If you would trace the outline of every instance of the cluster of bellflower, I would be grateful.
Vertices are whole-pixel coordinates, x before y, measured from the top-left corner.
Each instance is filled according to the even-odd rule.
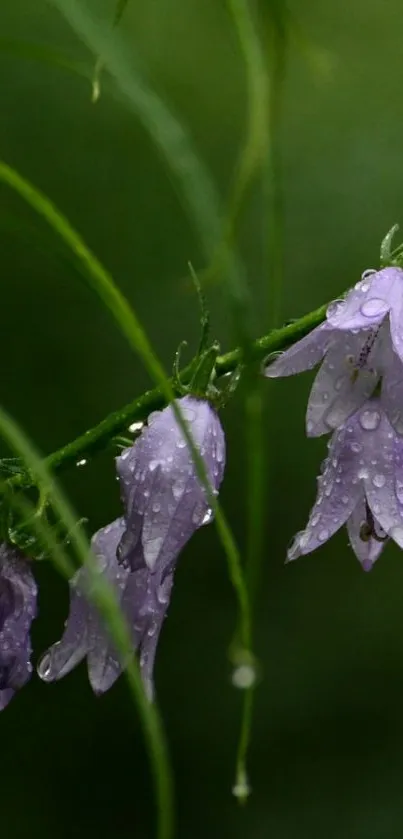
[[[114,588],[131,631],[133,647],[138,652],[141,674],[148,697],[153,698],[153,667],[159,635],[169,602],[178,555],[195,530],[211,521],[212,513],[205,490],[197,475],[188,445],[170,405],[165,410],[151,414],[145,427],[133,446],[124,450],[116,460],[124,515],[97,532],[92,539],[92,549],[100,571]],[[46,683],[60,679],[86,656],[89,679],[94,692],[100,694],[108,690],[121,673],[123,666],[98,612],[85,595],[88,580],[86,568],[81,568],[70,581],[70,610],[63,637],[43,655],[38,666],[38,674]],[[36,613],[37,590],[30,563],[15,547],[5,544],[0,547],[0,709],[4,708],[17,690],[27,682],[32,672],[30,633],[31,623]],[[223,477],[225,462],[225,437],[216,411],[209,401],[187,395],[177,400],[190,432],[203,460],[211,488],[217,494]]]
[[[305,530],[298,533],[288,553],[289,561],[315,550],[346,523],[351,545],[364,570],[370,570],[390,537],[403,549],[403,270],[394,266],[378,271],[367,271],[348,296],[328,307],[326,321],[264,368],[267,377],[287,376],[311,369],[324,359],[312,387],[307,409],[306,428],[309,437],[333,432],[318,481],[318,495]],[[187,443],[171,405],[164,410],[151,414],[137,441],[116,459],[124,515],[97,532],[92,539],[92,549],[100,571],[118,593],[120,605],[131,629],[133,647],[138,653],[142,678],[150,700],[153,696],[153,669],[159,635],[168,607],[178,555],[196,529],[213,519],[206,492],[198,477]],[[109,689],[124,668],[99,614],[85,595],[88,581],[86,568],[79,570],[70,582],[70,611],[63,636],[40,659],[37,674],[46,682],[59,680],[86,656],[90,683],[97,695]],[[17,690],[28,680],[32,672],[30,630],[36,611],[37,590],[29,561],[14,546],[0,545],[0,709],[4,708]],[[216,410],[208,400],[187,395],[177,400],[203,462],[213,492],[218,493],[225,467],[225,437]]]
[[[390,537],[403,549],[403,271],[396,266],[377,271],[367,271],[351,292],[343,300],[334,302],[328,309],[325,322],[282,354],[263,371],[267,377],[287,376],[311,369],[323,360],[310,394],[306,417],[307,436],[318,436],[333,431],[318,481],[318,493],[305,530],[298,533],[288,553],[289,561],[311,552],[324,543],[346,523],[351,546],[364,570],[370,570]]]

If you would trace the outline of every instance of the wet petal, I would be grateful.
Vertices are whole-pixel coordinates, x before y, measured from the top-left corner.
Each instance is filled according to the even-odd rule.
[[[385,545],[385,541],[379,541],[372,537],[365,539],[362,538],[362,529],[367,523],[367,512],[364,493],[363,493],[347,523],[348,532],[350,544],[362,566],[363,570],[370,571],[376,561],[379,557]],[[374,522],[377,535],[382,538],[386,535],[382,529],[378,522]]]
[[[119,546],[119,561],[130,564],[131,569],[141,568],[143,561],[152,572],[158,565],[166,569],[170,566],[192,534],[203,522],[209,509],[205,491],[197,476],[187,443],[177,422],[172,407],[168,406],[164,411],[156,414],[135,443],[132,455],[117,459],[117,469],[123,485],[123,500],[126,506],[127,527]],[[225,464],[225,439],[218,416],[208,402],[190,397],[185,397],[178,401],[200,453],[203,457],[211,485],[216,492],[222,480]],[[137,465],[135,470],[129,468],[132,457]]]
[[[395,445],[397,437],[385,414],[381,409],[379,400],[371,400],[375,404],[379,404],[375,414],[380,418],[375,428],[371,427],[368,430],[368,417],[372,418],[369,426],[373,426],[374,421],[367,409],[358,413],[359,420],[363,428],[369,432],[363,435],[363,441],[365,465],[364,485],[366,497],[372,513],[385,532],[389,534],[399,545],[403,547],[403,513],[396,494],[396,474]]]
[[[382,377],[381,402],[390,422],[398,434],[403,435],[403,364],[401,360],[394,350],[388,329],[382,337]]]
[[[318,477],[318,494],[315,504],[312,509],[306,529],[297,535],[287,555],[288,560],[294,560],[299,556],[311,552],[324,543],[346,522],[354,509],[362,492],[358,475],[358,459],[361,451],[360,432],[356,422],[350,420],[346,426],[334,434],[330,447],[328,456],[325,461],[322,474]]]
[[[5,543],[0,546],[0,588],[1,606],[0,629],[0,707],[4,707],[10,700],[14,692],[25,684],[31,676],[32,668],[30,659],[32,651],[30,637],[31,622],[36,615],[36,609],[37,587],[29,563],[18,550]]]
[[[87,618],[87,664],[90,683],[95,693],[100,694],[109,689],[122,672],[122,663],[111,638],[104,620],[98,613],[95,607],[89,607]],[[99,566],[108,582],[114,587],[121,600],[129,572],[118,564],[116,554],[118,545],[126,526],[124,518],[120,518],[100,530],[93,536],[91,543],[92,549],[97,559]]]
[[[344,300],[336,302],[329,307],[327,314],[327,320],[331,328],[343,330],[350,330],[366,328],[379,324],[390,310],[401,300],[403,287],[403,271],[398,268],[389,267],[369,275],[365,274],[361,282],[347,294]]]
[[[283,352],[272,362],[268,364],[263,371],[265,376],[271,378],[293,375],[311,369],[317,365],[323,357],[332,340],[333,332],[325,322],[313,330],[307,335],[288,349]]]
[[[334,342],[329,349],[314,382],[308,402],[306,421],[307,436],[318,436],[341,426],[372,394],[379,378],[379,374],[376,368],[372,366],[372,358],[377,336],[372,333],[358,334],[347,333]]]

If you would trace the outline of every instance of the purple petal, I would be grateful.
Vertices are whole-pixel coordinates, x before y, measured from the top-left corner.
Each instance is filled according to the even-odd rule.
[[[160,574],[152,574],[147,568],[130,574],[122,600],[122,608],[133,631],[133,643],[135,648],[139,650],[140,660],[140,669],[147,696],[151,701],[154,696],[153,671],[156,652],[161,629],[169,603],[173,581],[173,572],[167,573],[162,581]]]
[[[370,571],[383,550],[385,543],[384,541],[379,541],[371,537],[366,540],[361,538],[362,527],[367,524],[367,513],[364,492],[348,520],[347,526],[350,544],[362,566],[364,571]],[[381,537],[385,535],[380,525],[375,521],[375,527],[377,535]]]
[[[339,335],[338,340],[332,342],[314,382],[308,402],[306,421],[307,436],[318,436],[341,426],[372,394],[379,378],[379,372],[371,365],[373,352],[376,347],[376,337],[372,334],[348,334]]]
[[[32,674],[32,666],[30,660],[32,650],[30,638],[31,623],[36,614],[37,587],[28,562],[17,549],[3,543],[0,547],[0,589],[1,605],[0,628],[0,708],[4,708],[11,698],[14,692],[25,684]]]
[[[85,594],[90,580],[87,570],[82,567],[70,581],[70,610],[64,633],[60,641],[54,644],[42,657],[38,665],[38,674],[44,681],[49,682],[60,679],[68,673],[87,655],[91,682],[96,690],[96,678],[94,660],[95,655],[99,655],[99,661],[103,661],[109,648],[109,639],[96,611]],[[127,572],[119,567],[116,557],[116,550],[125,526],[124,520],[120,518],[100,530],[93,536],[91,544],[100,570],[112,584],[126,577]]]
[[[403,365],[401,360],[394,350],[388,328],[384,332],[382,339],[382,346],[381,350],[382,360],[382,377],[381,402],[390,422],[398,434],[403,435]]]
[[[172,407],[168,406],[164,411],[155,414],[134,445],[133,450],[117,459],[117,469],[121,480],[123,500],[126,506],[127,529],[119,546],[119,560],[130,564],[132,569],[141,568],[141,557],[152,572],[156,567],[169,568],[194,531],[209,517],[209,507],[204,489],[197,476],[187,443],[177,422]],[[216,493],[223,477],[225,462],[225,439],[218,416],[208,402],[187,396],[178,401],[198,449],[203,458],[211,485]]]
[[[403,284],[401,280],[399,285],[397,283],[390,312],[390,324],[391,336],[394,348],[400,359],[403,363],[403,291],[401,287]]]
[[[372,400],[368,403],[369,407],[362,410],[356,415],[365,433],[362,435],[364,465],[362,473],[367,501],[373,515],[385,532],[389,534],[399,545],[403,547],[403,513],[396,494],[396,443],[399,444],[399,439],[381,408],[380,400]]]
[[[91,607],[88,612],[87,659],[88,672],[90,683],[95,693],[100,694],[108,690],[120,675],[123,669],[121,660],[109,635],[107,627],[95,608]],[[125,521],[122,517],[100,530],[93,536],[91,543],[92,549],[105,576],[109,583],[114,586],[121,601],[129,571],[118,564],[116,556],[117,547],[125,529]]]
[[[388,312],[396,306],[400,309],[403,290],[403,271],[398,268],[389,267],[370,275],[366,273],[363,278],[347,296],[343,301],[336,302],[329,307],[327,314],[327,321],[333,329],[348,330],[367,328],[380,323]]]
[[[288,560],[293,560],[300,556],[311,552],[324,543],[346,522],[355,507],[362,492],[357,474],[358,455],[361,449],[360,439],[361,435],[357,423],[350,420],[346,427],[338,431],[333,435],[328,456],[325,461],[323,473],[318,477],[318,494],[315,504],[312,509],[306,529],[295,536],[294,542],[287,555]]]
[[[293,375],[311,369],[317,365],[323,357],[332,340],[333,332],[325,322],[313,330],[307,335],[299,341],[283,352],[263,370],[265,376],[271,378]]]

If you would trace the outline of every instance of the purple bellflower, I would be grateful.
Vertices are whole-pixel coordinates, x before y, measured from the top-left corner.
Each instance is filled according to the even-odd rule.
[[[117,547],[125,528],[125,520],[120,518],[100,530],[93,536],[91,545],[100,571],[114,588],[118,596],[120,606],[132,633],[133,648],[139,651],[141,672],[147,693],[151,699],[153,692],[152,671],[159,634],[168,604],[172,583],[172,575],[167,575],[163,582],[157,574],[153,578],[145,567],[134,573],[118,565],[116,554]],[[70,612],[62,639],[51,647],[42,657],[38,666],[38,674],[46,682],[58,680],[67,674],[86,656],[90,684],[96,694],[101,694],[110,688],[124,669],[95,606],[90,603],[86,594],[90,581],[86,569],[80,569],[70,581]]]
[[[399,268],[386,268],[377,272],[365,272],[361,281],[349,292],[344,300],[335,302],[328,308],[326,321],[301,340],[280,355],[265,368],[264,374],[268,377],[288,376],[311,369],[324,359],[313,385],[308,403],[306,418],[306,428],[308,436],[319,436],[341,426],[374,392],[382,379],[381,399],[382,405],[397,433],[403,434],[403,271]]]
[[[196,529],[210,521],[212,517],[204,489],[197,478],[187,444],[177,423],[172,409],[170,405],[163,411],[154,413],[134,445],[117,458],[117,467],[126,515],[94,534],[91,544],[100,569],[117,591],[121,607],[132,633],[133,648],[139,652],[140,668],[147,695],[153,697],[153,668],[160,631],[169,604],[176,561],[181,550]],[[71,597],[70,612],[63,637],[46,652],[39,663],[38,672],[42,679],[49,682],[62,678],[86,655],[90,682],[95,693],[102,693],[108,689],[124,669],[95,607],[88,602],[85,591],[88,580],[86,569],[81,569],[70,582]],[[188,396],[178,400],[195,442],[203,458],[213,490],[217,493],[223,476],[225,460],[225,438],[218,416],[208,402]]]
[[[15,693],[21,687],[29,680],[32,670],[30,659],[32,650],[30,639],[31,623],[36,614],[37,587],[28,562],[17,549],[3,543],[0,547],[0,710],[4,709]]]
[[[403,549],[403,439],[395,432],[382,406],[381,400],[376,397],[368,401],[336,431],[330,441],[328,454],[318,480],[318,494],[305,531],[298,533],[288,553],[288,561],[311,552],[324,543],[343,525],[347,523],[350,543],[364,570],[370,570],[379,556],[389,536]]]
[[[133,446],[125,450],[117,460],[117,470],[119,474],[127,527],[119,545],[119,560],[134,570],[145,566],[153,573],[165,572],[173,567],[180,552],[195,530],[213,519],[204,488],[200,482],[185,438],[176,420],[172,407],[168,406],[161,412],[156,412],[149,417],[148,425]],[[177,400],[195,443],[203,459],[211,487],[216,495],[223,477],[225,464],[225,442],[224,433],[217,414],[209,402],[189,396]]]

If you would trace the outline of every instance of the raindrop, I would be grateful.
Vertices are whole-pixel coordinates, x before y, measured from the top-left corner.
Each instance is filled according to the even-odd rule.
[[[318,523],[320,519],[321,515],[320,513],[315,513],[311,520],[310,525],[313,527],[315,527]]]
[[[360,310],[363,315],[367,317],[373,317],[380,316],[386,313],[389,308],[389,304],[383,299],[374,297],[366,301],[361,305]]]
[[[385,485],[386,479],[384,475],[380,473],[374,475],[372,481],[375,487],[380,488],[381,488]]]
[[[174,496],[175,499],[179,501],[183,495],[185,487],[185,483],[181,480],[176,482],[172,485],[172,492]]]
[[[323,542],[327,540],[329,537],[329,533],[328,529],[324,528],[319,532],[318,537],[319,541]]]
[[[150,472],[152,472],[160,465],[160,461],[158,460],[151,460],[149,463],[149,468]]]
[[[338,317],[343,309],[345,304],[344,301],[334,301],[328,306],[326,315],[328,319],[333,319]]]
[[[376,430],[379,425],[380,421],[380,415],[378,411],[367,409],[361,412],[359,420],[361,425],[364,430]]]
[[[341,498],[343,504],[347,505],[349,502],[349,497],[347,495],[343,495]]]
[[[134,422],[130,424],[128,428],[129,432],[133,433],[140,432],[144,425],[145,424],[141,421],[137,421],[139,422]]]
[[[241,664],[234,669],[231,678],[232,683],[234,687],[245,690],[248,689],[254,685],[256,680],[256,672],[254,667],[250,664]]]
[[[176,447],[180,449],[185,448],[187,444],[186,441],[186,439],[182,436],[177,440],[176,445]]]
[[[212,521],[214,514],[213,515],[213,510],[209,507],[202,520],[201,524],[204,525],[208,524]]]
[[[86,465],[87,463],[87,459],[85,458],[81,458],[83,459],[78,460],[76,464],[77,467],[82,467]]]
[[[44,681],[51,681],[52,668],[51,667],[52,658],[51,653],[48,651],[43,654],[38,663],[37,667],[37,671],[40,678]]]
[[[161,504],[157,501],[155,501],[152,506],[152,510],[155,514],[156,513],[160,512],[161,508]]]
[[[196,411],[193,409],[189,407],[183,407],[182,410],[183,417],[188,421],[191,422],[195,420],[196,418]]]
[[[368,479],[369,475],[368,469],[366,468],[361,468],[359,471],[357,476],[358,478],[363,480]]]
[[[352,442],[351,445],[351,449],[354,453],[358,453],[360,452],[362,447],[361,446],[358,442]]]

